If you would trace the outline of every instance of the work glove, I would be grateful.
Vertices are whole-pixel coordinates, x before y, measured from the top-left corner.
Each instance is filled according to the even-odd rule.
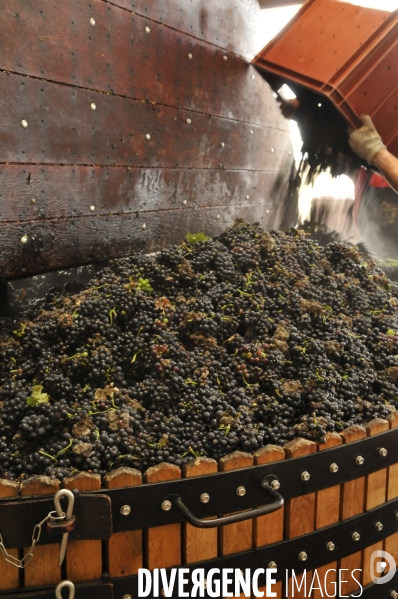
[[[349,144],[352,150],[362,158],[366,160],[370,165],[375,155],[382,149],[386,149],[386,148],[369,115],[362,115],[360,118],[362,125],[359,129],[355,130],[351,129],[348,130],[349,136]]]

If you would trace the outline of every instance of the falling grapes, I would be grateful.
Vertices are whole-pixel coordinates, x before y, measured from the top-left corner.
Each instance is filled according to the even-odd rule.
[[[267,443],[282,445],[298,436],[324,443],[327,431],[341,431],[348,426],[388,416],[398,404],[397,288],[369,258],[364,258],[355,247],[335,241],[322,248],[304,231],[265,232],[258,226],[238,221],[217,238],[208,239],[203,235],[189,235],[186,242],[152,255],[137,254],[108,263],[81,293],[51,292],[40,309],[35,308],[13,323],[9,335],[0,339],[0,476],[14,480],[41,473],[61,479],[80,470],[101,474],[124,465],[144,470],[160,461],[180,465],[201,455],[218,459],[235,450],[253,452]]]

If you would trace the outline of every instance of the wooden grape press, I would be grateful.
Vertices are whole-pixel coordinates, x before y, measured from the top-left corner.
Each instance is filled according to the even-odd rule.
[[[272,91],[250,62],[256,52],[257,3],[249,0],[192,0],[187,11],[185,0],[66,0],[61,3],[50,0],[0,0],[1,39],[0,210],[0,273],[3,305],[9,280],[118,257],[140,249],[150,252],[180,240],[187,231],[205,231],[209,236],[219,233],[237,217],[259,222],[265,228],[280,228],[294,170],[288,122],[282,117]],[[376,550],[386,550],[398,560],[398,419],[394,417],[329,435],[322,446],[300,438],[283,447],[267,446],[253,455],[237,452],[218,461],[200,457],[181,468],[170,464],[156,465],[143,474],[127,467],[111,472],[103,479],[89,472],[64,480],[61,487],[74,493],[60,499],[58,513],[53,501],[62,483],[40,476],[22,482],[0,480],[0,598],[53,599],[59,582],[72,581],[56,596],[80,599],[129,599],[138,597],[137,574],[139,568],[235,569],[277,568],[277,598],[285,597],[285,571],[329,573],[329,592],[333,592],[337,570],[358,570],[365,599],[398,597],[398,575],[385,585],[371,583],[370,556]],[[357,592],[357,584],[352,579],[342,587],[346,595]],[[66,559],[59,565],[62,536]],[[259,576],[260,591],[266,582]]]

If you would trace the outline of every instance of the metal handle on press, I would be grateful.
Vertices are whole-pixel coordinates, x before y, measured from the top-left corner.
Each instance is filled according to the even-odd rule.
[[[69,592],[68,599],[74,599],[75,595],[75,588],[74,584],[70,581],[68,580],[64,580],[58,584],[55,590],[55,593],[56,599],[63,599],[61,591],[65,588],[69,589]]]
[[[284,506],[284,498],[274,489],[270,485],[271,479],[276,478],[272,476],[266,476],[261,481],[260,486],[266,493],[274,499],[273,503],[250,510],[248,510],[213,519],[202,519],[195,516],[183,502],[179,495],[169,495],[166,499],[170,501],[173,506],[183,515],[187,522],[196,527],[201,528],[213,528],[228,524],[240,522],[249,519],[269,514],[278,510]]]

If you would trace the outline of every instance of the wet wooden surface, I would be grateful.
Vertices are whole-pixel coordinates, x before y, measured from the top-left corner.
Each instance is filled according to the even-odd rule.
[[[27,3],[23,0],[0,0],[0,21],[3,33],[0,42],[0,103],[3,111],[0,126],[0,220],[3,224],[0,236],[0,279],[24,276],[123,255],[138,248],[151,251],[180,240],[189,231],[217,234],[237,217],[260,222],[265,228],[277,228],[293,162],[287,121],[282,117],[269,86],[248,63],[250,32],[257,30],[259,7],[240,0],[193,0],[189,5],[183,0],[145,2],[92,0],[88,3],[68,0],[60,4],[52,0]],[[148,227],[143,235],[142,218]],[[29,237],[25,246],[20,240]]]

